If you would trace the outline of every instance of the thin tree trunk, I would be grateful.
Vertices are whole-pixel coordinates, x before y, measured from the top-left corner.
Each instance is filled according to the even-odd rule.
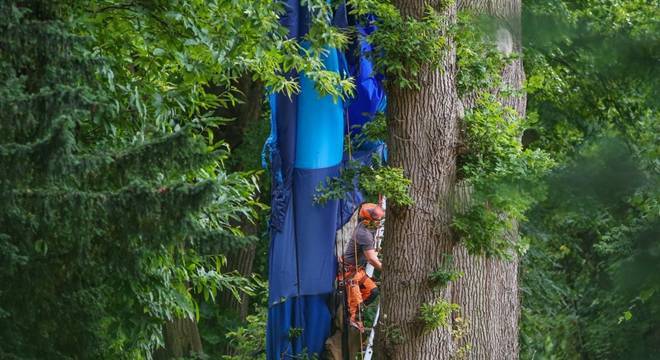
[[[154,353],[155,360],[166,360],[179,358],[192,355],[196,353],[202,353],[202,346],[197,324],[194,320],[188,319],[176,319],[167,323],[163,328],[163,332],[165,343],[165,347],[158,350]]]
[[[390,205],[386,227],[383,254],[382,298],[381,303],[383,316],[378,335],[378,357],[394,359],[425,359],[434,360],[449,359],[453,351],[450,332],[445,327],[426,332],[419,318],[422,304],[450,298],[448,289],[437,291],[429,284],[429,274],[441,265],[444,253],[450,253],[452,246],[452,235],[450,229],[452,196],[456,173],[456,148],[458,136],[458,117],[460,104],[455,85],[455,50],[452,40],[448,39],[448,53],[439,69],[424,68],[417,79],[422,89],[418,91],[390,87],[388,94],[389,149],[391,166],[403,167],[406,176],[412,180],[410,192],[415,204],[409,208]],[[399,0],[394,2],[403,14],[419,18],[423,15],[427,1],[409,1]],[[447,29],[455,17],[455,5],[449,5],[443,12],[447,19]],[[437,0],[432,6],[438,7]]]
[[[256,252],[256,243],[249,246],[231,251],[227,255],[227,269],[230,271],[236,271],[243,276],[247,276],[251,275]],[[249,311],[249,297],[243,293],[240,294],[240,300],[235,298],[233,294],[229,291],[222,291],[219,298],[219,304],[224,308],[236,314],[241,321],[245,320]],[[243,221],[242,231],[247,235],[258,235],[258,226],[247,221]]]
[[[218,109],[215,115],[234,119],[231,123],[215,129],[216,136],[227,141],[232,151],[239,150],[243,146],[247,130],[257,124],[260,120],[264,94],[264,86],[259,82],[253,80],[251,74],[245,74],[233,84],[242,93],[238,97],[240,102],[232,107]],[[257,244],[251,244],[243,248],[233,250],[227,253],[227,271],[236,271],[243,276],[250,276],[253,272],[253,266],[257,251]],[[245,320],[249,312],[249,295],[241,292],[239,300],[229,291],[224,290],[219,297],[219,305],[230,314],[235,314],[241,322]],[[241,229],[245,236],[259,236],[259,226],[244,219],[241,224]],[[230,170],[235,171],[254,170],[245,167],[243,163],[237,163]],[[230,354],[234,351],[228,342],[225,347],[225,354]]]
[[[461,306],[461,315],[467,323],[467,333],[458,346],[468,345],[471,349],[469,353],[469,359],[518,359],[518,323],[520,312],[518,288],[518,257],[508,261],[469,255],[465,247],[459,244],[454,249],[454,263],[457,270],[462,271],[465,275],[453,285],[452,300]],[[520,52],[520,0],[461,0],[459,4],[459,8],[494,17],[500,25],[496,34],[492,34],[497,41],[499,50],[507,53]],[[517,59],[507,66],[502,74],[505,85],[515,89],[521,89],[525,77],[521,59]],[[511,107],[517,111],[520,117],[525,117],[526,98],[523,94],[517,97],[499,98],[503,105]],[[457,201],[467,205],[469,199],[469,188],[462,183],[457,192]],[[517,228],[513,228],[504,235],[509,241],[514,242],[518,240]],[[467,110],[473,106],[472,96],[462,100]],[[496,93],[500,89],[490,89]]]
[[[246,129],[255,124],[260,119],[261,113],[261,108],[264,96],[264,86],[261,82],[253,80],[251,74],[244,74],[231,85],[241,93],[235,94],[238,101],[234,106],[224,107],[220,107],[215,110],[214,115],[233,120],[227,124],[213,129],[216,139],[221,139],[227,142],[232,150],[241,146],[243,142]],[[208,93],[214,93],[220,96],[223,92],[228,90],[223,86],[214,86],[207,89]]]
[[[252,79],[251,74],[245,74],[233,85],[242,93],[238,97],[240,102],[229,108],[217,109],[216,115],[234,119],[231,123],[216,129],[216,135],[228,142],[231,149],[235,151],[243,145],[246,130],[255,125],[260,120],[262,103],[264,95],[264,85]],[[243,248],[231,251],[227,255],[227,271],[235,271],[244,276],[252,275],[253,264],[256,254],[256,243]],[[225,308],[238,315],[240,320],[245,320],[249,310],[249,297],[242,293],[239,301],[228,291],[223,291],[220,297],[220,304]],[[259,226],[248,221],[242,221],[241,229],[246,236],[259,236]],[[246,168],[241,164],[237,164],[231,170],[235,171],[252,170]]]
[[[216,139],[225,139],[232,149],[239,147],[243,142],[245,130],[259,120],[263,95],[263,84],[253,81],[249,74],[238,79],[234,85],[241,93],[237,96],[240,101],[235,106],[226,108],[217,108],[214,115],[227,118],[233,118],[234,121],[225,126],[212,129]],[[154,353],[154,357],[159,360],[172,359],[193,353],[202,353],[202,345],[198,327],[196,321],[189,319],[176,319],[163,325],[163,332],[165,340],[165,348],[161,349]],[[242,249],[227,254],[227,267],[229,271],[237,271],[242,275],[247,276],[251,274],[257,245],[252,245]],[[248,314],[249,305],[248,298],[245,294],[241,294],[241,302],[234,298],[229,291],[224,291],[219,295],[221,305],[236,313],[242,321]],[[258,226],[245,221],[242,228],[246,235],[258,235]],[[227,89],[221,87],[209,87],[206,91],[220,95]],[[242,170],[240,164],[234,170],[238,171]]]

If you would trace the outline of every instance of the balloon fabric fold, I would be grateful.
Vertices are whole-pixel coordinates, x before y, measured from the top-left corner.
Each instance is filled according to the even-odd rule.
[[[264,161],[268,152],[272,179],[269,260],[269,284],[267,334],[267,359],[280,359],[302,354],[320,354],[331,331],[332,315],[332,302],[337,266],[335,254],[335,232],[346,222],[362,200],[362,196],[357,190],[347,196],[347,200],[331,200],[321,205],[314,202],[314,196],[320,184],[330,178],[338,176],[342,167],[347,165],[348,160],[344,150],[344,135],[350,131],[353,137],[359,133],[359,128],[351,129],[354,125],[360,126],[372,119],[376,111],[382,110],[385,98],[380,79],[373,74],[371,63],[364,57],[369,45],[362,35],[352,49],[343,52],[330,47],[323,59],[326,69],[355,77],[357,87],[356,95],[346,102],[318,94],[313,81],[303,74],[288,74],[299,79],[301,92],[291,97],[282,94],[271,94],[269,98],[271,107],[271,133],[264,147]],[[288,29],[290,38],[302,38],[309,29],[310,17],[306,6],[298,0],[285,0],[286,13],[279,20]],[[369,162],[373,151],[383,154],[383,143],[371,143],[366,150],[355,149],[354,160]],[[334,12],[333,25],[342,27],[348,24],[345,6],[339,5]],[[363,36],[371,30],[367,27],[357,26]]]

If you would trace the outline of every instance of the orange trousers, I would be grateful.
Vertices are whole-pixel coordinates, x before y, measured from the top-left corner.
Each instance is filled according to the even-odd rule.
[[[367,302],[367,304],[374,300],[378,293],[377,285],[375,283],[366,273],[364,269],[358,269],[357,272],[347,272],[345,277],[346,279],[346,293],[348,297],[348,303],[350,318],[354,322],[358,320],[356,317],[360,304]]]

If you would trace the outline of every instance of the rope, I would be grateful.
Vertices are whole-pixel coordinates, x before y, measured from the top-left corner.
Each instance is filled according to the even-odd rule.
[[[356,275],[358,271],[358,261],[359,255],[357,251],[357,241],[355,233],[359,224],[359,214],[358,215],[358,223],[354,232],[352,239],[354,243],[354,248],[355,270]],[[360,343],[360,351],[361,359],[364,360],[363,341],[362,331],[359,331]],[[358,304],[357,312],[358,314],[358,322],[363,324],[362,325],[364,329],[364,325],[362,322],[362,314],[360,304]],[[358,211],[359,212],[359,208]]]
[[[348,136],[347,136],[349,160],[349,165],[353,161],[352,152],[352,145],[351,132],[349,118],[348,113],[344,111],[344,116],[346,124],[347,132]],[[355,271],[357,274],[358,268],[358,263],[359,255],[357,251],[357,242],[354,236],[352,238],[354,246]],[[364,349],[363,347],[364,343],[362,331],[359,332],[360,342],[360,351],[361,359],[364,360]],[[361,308],[358,304],[357,315],[358,313],[358,321],[362,324],[362,313]],[[358,225],[359,223],[359,215],[358,217]],[[347,292],[346,296],[348,296],[348,290]]]
[[[346,273],[346,266],[344,261],[341,261],[341,267],[337,270],[342,272],[341,275],[341,282],[339,285],[340,290],[344,293],[342,310],[343,308],[342,320],[342,355],[345,360],[349,360],[348,347],[348,328],[349,330],[348,321],[349,321],[347,316],[348,312],[348,296],[347,292],[345,275]],[[343,240],[344,236],[344,227],[343,225],[340,231],[341,235],[341,256],[343,257],[345,250],[345,245]],[[344,214],[343,206],[341,212],[342,218]],[[337,245],[337,237],[335,242]]]
[[[365,350],[366,355],[362,360],[371,360],[373,355],[373,343],[375,336],[375,328],[378,322],[380,314],[380,303],[379,301],[377,308],[376,314],[372,326],[371,333],[369,334],[367,346]],[[382,222],[376,232],[376,247],[380,250],[380,240],[384,233],[384,222]],[[386,210],[386,200],[383,196],[379,194],[379,206]]]
[[[350,126],[349,117],[347,112],[345,112],[344,116],[348,133],[347,140],[348,138],[348,145],[349,163],[353,161],[352,154],[352,148],[351,131]]]

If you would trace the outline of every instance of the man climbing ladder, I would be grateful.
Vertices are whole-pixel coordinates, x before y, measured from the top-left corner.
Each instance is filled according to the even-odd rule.
[[[343,255],[343,267],[345,272],[343,276],[345,280],[350,318],[350,324],[363,333],[364,327],[357,315],[361,304],[369,305],[378,295],[378,289],[375,283],[365,272],[367,262],[380,271],[383,266],[378,258],[375,235],[377,229],[385,215],[384,209],[377,204],[367,203],[361,205],[358,215],[358,223]]]

